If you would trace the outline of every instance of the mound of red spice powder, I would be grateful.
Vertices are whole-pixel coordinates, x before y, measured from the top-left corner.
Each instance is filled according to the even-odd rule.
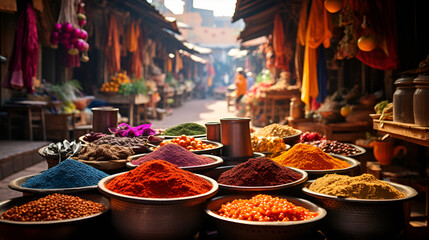
[[[136,165],[140,165],[145,162],[156,159],[159,160],[164,160],[181,167],[193,166],[197,166],[209,164],[216,161],[208,157],[196,154],[176,144],[167,144],[144,156],[137,159],[131,161],[132,164]]]
[[[282,166],[267,158],[252,158],[247,161],[238,165],[231,169],[221,174],[218,180],[218,183],[227,185],[240,186],[271,186],[290,183],[302,178],[301,174],[294,171],[287,167]]]
[[[204,179],[190,172],[183,170],[176,166],[166,161],[160,160],[151,160],[126,173],[119,175],[106,184],[106,188],[114,192],[126,195],[150,198],[172,198],[192,196],[202,194],[207,192],[213,187],[210,183]]]

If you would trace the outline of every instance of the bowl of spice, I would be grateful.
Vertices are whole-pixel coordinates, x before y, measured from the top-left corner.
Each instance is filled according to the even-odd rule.
[[[98,187],[102,194],[108,196],[111,200],[112,222],[118,233],[126,238],[139,239],[190,239],[195,236],[200,229],[203,219],[203,205],[207,199],[215,195],[218,190],[218,185],[216,181],[208,177],[192,173],[184,170],[171,163],[161,160],[151,160],[142,164],[138,167],[125,173],[121,173],[110,176],[103,179],[98,183]]]
[[[143,163],[152,160],[164,160],[173,164],[174,164],[182,169],[187,170],[193,172],[197,172],[208,169],[214,168],[223,164],[223,159],[219,157],[214,155],[196,154],[176,144],[167,144],[160,147],[156,150],[150,153],[146,154],[141,154],[135,155],[128,157],[127,168],[133,169],[137,167]]]
[[[415,190],[409,186],[380,180],[371,174],[364,174],[353,177],[335,174],[329,174],[312,181],[308,181],[302,191],[327,210],[328,214],[326,225],[326,230],[327,234],[343,239],[396,239],[400,235],[407,223],[405,221],[407,213],[404,211],[406,202],[414,198],[418,194]]]
[[[268,125],[261,129],[260,129],[253,133],[253,136],[258,137],[277,137],[282,138],[284,143],[292,146],[298,142],[301,134],[302,134],[302,130],[295,129],[290,126],[286,125],[282,125],[275,123]]]
[[[317,225],[326,215],[326,211],[322,208],[304,199],[291,197],[280,195],[271,195],[259,194],[254,196],[248,195],[232,195],[217,197],[210,200],[206,207],[205,211],[208,216],[213,219],[222,239],[240,239],[253,240],[268,239],[272,240],[295,239],[318,239],[313,237],[317,235]]]
[[[208,140],[199,140],[192,136],[188,137],[190,136],[181,135],[181,136],[171,139],[166,139],[159,144],[160,148],[161,147],[168,144],[176,144],[196,154],[214,154],[219,152],[219,151],[223,146],[223,144],[221,143]],[[155,150],[159,147],[156,147],[151,150]]]
[[[183,123],[176,126],[169,128],[168,128],[161,134],[166,138],[176,138],[182,135],[188,136],[190,137],[201,138],[206,137],[206,127],[202,125],[195,123]]]
[[[252,158],[245,162],[237,165],[222,173],[217,180],[218,183],[221,190],[226,190],[229,192],[253,192],[283,191],[286,189],[303,184],[308,178],[308,174],[304,171],[299,169],[282,166],[267,158]]]
[[[102,223],[106,222],[108,214],[106,214],[110,209],[110,203],[108,199],[99,193],[80,193],[71,195],[55,193],[46,196],[34,195],[15,198],[1,202],[0,205],[0,230],[2,239],[76,239],[83,238],[104,230]]]
[[[306,171],[308,174],[310,180],[330,173],[335,173],[349,175],[354,175],[359,170],[360,162],[352,158],[342,155],[330,154],[323,152],[320,148],[310,145],[299,143],[294,146],[290,149],[271,159],[281,165],[297,168]]]
[[[124,169],[126,167],[127,159],[130,156],[134,155],[135,153],[133,149],[129,147],[120,146],[116,145],[112,145],[106,144],[98,145],[91,143],[83,147],[77,156],[71,158],[79,161],[89,165],[100,170],[105,171],[116,171]]]
[[[324,139],[326,140],[318,140],[309,142],[305,142],[303,143],[307,144],[321,148],[323,152],[329,153],[347,156],[350,157],[356,157],[365,154],[366,150],[363,148],[359,146],[353,144],[347,143],[343,143],[338,141],[332,140],[328,140]]]
[[[57,165],[39,174],[24,176],[11,181],[7,186],[11,189],[25,193],[38,194],[45,194],[60,193],[67,194],[88,191],[96,191],[98,182],[109,175],[93,167],[75,160],[73,159],[67,159],[61,162]]]

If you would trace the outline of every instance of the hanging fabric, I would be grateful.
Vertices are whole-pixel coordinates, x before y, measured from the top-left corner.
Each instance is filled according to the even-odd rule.
[[[109,73],[116,73],[120,71],[121,67],[120,63],[121,51],[121,45],[120,45],[118,32],[115,15],[111,14],[109,18],[110,19],[108,29],[108,38],[106,52],[107,69]]]
[[[33,78],[36,76],[38,63],[39,43],[38,44],[37,21],[36,14],[30,3],[27,3],[25,10],[20,13],[16,29],[15,45],[7,73],[3,85],[5,87],[19,90],[26,88],[29,93],[33,92],[32,85],[33,87]]]
[[[365,14],[369,22],[372,22],[372,32],[376,35],[377,41],[377,46],[374,50],[367,52],[360,50],[359,49],[355,57],[370,67],[382,70],[395,70],[399,65],[399,60],[397,50],[397,28],[395,18],[395,8],[394,1],[389,1],[375,0],[373,1],[351,1],[354,12],[358,12],[358,16],[361,20]]]
[[[175,73],[179,73],[181,69],[182,71],[183,67],[183,62],[181,57],[179,51],[176,50],[175,57],[176,55],[176,62],[175,69]]]
[[[135,39],[135,42],[136,46],[132,46],[132,50],[135,50],[132,52],[131,63],[131,72],[137,79],[141,79],[143,76],[143,57],[142,53],[144,46],[143,47],[144,43],[143,35],[140,31],[140,25],[136,22],[133,21],[134,35],[137,39]]]
[[[322,43],[326,49],[330,46],[330,40],[332,36],[332,26],[330,17],[323,4],[323,0],[313,0],[312,2],[308,20],[308,25],[306,31],[306,41],[304,55],[303,74],[301,94],[301,99],[306,105],[310,105],[310,98],[315,98],[319,95],[317,75],[317,54],[316,50]]]
[[[287,50],[285,44],[285,34],[283,22],[282,18],[279,12],[275,16],[274,20],[273,35],[273,47],[275,54],[275,67],[282,70],[283,71],[289,71],[289,62],[287,61],[286,54]]]

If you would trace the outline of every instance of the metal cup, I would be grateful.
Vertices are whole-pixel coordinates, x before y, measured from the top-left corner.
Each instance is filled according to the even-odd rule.
[[[207,138],[207,140],[209,140],[217,142],[221,142],[221,123],[219,122],[207,122],[205,124],[207,132],[206,136]]]
[[[97,132],[109,134],[110,133],[108,129],[110,127],[117,127],[118,125],[118,114],[119,110],[118,108],[106,107],[101,107],[97,108],[92,108],[93,116],[92,127],[92,131]]]
[[[250,127],[250,118],[220,118],[221,126],[221,143],[224,145],[222,149],[222,153],[225,157],[234,158],[253,157],[253,152],[251,144]]]

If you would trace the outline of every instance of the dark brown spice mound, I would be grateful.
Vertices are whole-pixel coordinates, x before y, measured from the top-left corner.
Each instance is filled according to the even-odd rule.
[[[227,185],[240,186],[271,186],[283,184],[290,183],[302,178],[301,174],[294,171],[287,167],[282,166],[267,158],[252,158],[247,161],[238,165],[231,169],[221,174],[218,180],[218,183]]]
[[[112,145],[105,144],[101,145],[97,145],[90,143],[88,145],[82,148],[77,157],[77,159],[93,161],[105,161],[114,160],[127,159],[127,157],[135,154],[133,150],[131,148],[127,147]]]

